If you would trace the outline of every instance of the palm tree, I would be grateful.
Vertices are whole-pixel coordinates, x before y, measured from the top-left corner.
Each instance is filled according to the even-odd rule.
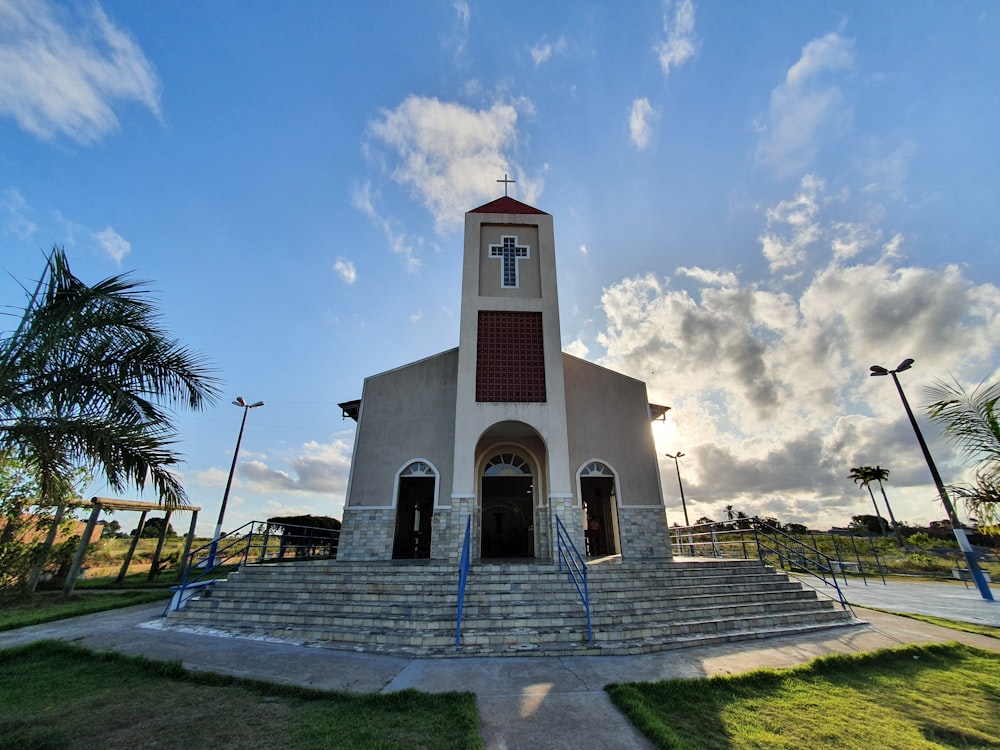
[[[20,458],[38,480],[41,505],[62,508],[76,468],[82,464],[100,471],[114,490],[120,492],[129,484],[141,489],[150,481],[163,505],[186,504],[186,493],[172,470],[182,458],[172,447],[176,437],[171,406],[197,410],[216,400],[218,382],[204,360],[183,347],[160,326],[158,309],[148,298],[144,284],[121,274],[89,286],[73,275],[63,248],[55,247],[47,259],[45,271],[28,300],[16,330],[0,338],[0,449]]]
[[[866,466],[852,468],[848,478],[852,479],[856,483],[866,488],[869,492],[882,534],[884,535],[887,524],[881,516],[870,484],[875,478],[873,475],[874,467]]]
[[[1000,382],[989,385],[981,382],[970,394],[957,382],[953,385],[940,381],[925,390],[932,403],[926,407],[930,419],[942,425],[946,436],[958,446],[966,459],[977,470],[976,485],[949,487],[950,491],[962,499],[969,514],[978,517],[982,525],[999,533],[1000,515],[1000,437]]]
[[[885,492],[883,482],[887,481],[890,473],[889,469],[884,469],[880,466],[873,467],[866,467],[869,471],[871,481],[877,481],[887,509],[890,517],[890,522],[897,539],[901,545],[905,543],[902,533],[896,520]]]

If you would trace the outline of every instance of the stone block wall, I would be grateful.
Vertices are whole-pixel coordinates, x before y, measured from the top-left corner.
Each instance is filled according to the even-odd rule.
[[[556,516],[560,519],[580,554],[585,556],[586,552],[583,517],[583,510],[572,496],[568,497],[553,496],[549,498],[548,514],[550,519],[548,525],[550,530],[547,540],[549,552],[548,557],[554,561],[558,561],[558,542]],[[546,549],[545,545],[541,549]]]
[[[347,561],[368,560],[390,560],[392,556],[396,509],[389,508],[345,507],[342,520],[342,528],[337,555],[338,559]]]
[[[480,544],[480,528],[476,521],[481,515],[474,498],[452,497],[450,506],[441,507],[435,510],[431,558],[450,561],[457,565],[461,555],[465,531],[469,517],[472,517],[470,548],[472,560],[479,556]]]
[[[622,506],[618,511],[623,559],[660,559],[672,557],[668,523],[665,508],[661,506],[641,507]]]

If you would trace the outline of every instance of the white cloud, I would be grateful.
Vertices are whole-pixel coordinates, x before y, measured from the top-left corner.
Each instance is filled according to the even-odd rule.
[[[916,144],[912,141],[906,141],[888,154],[879,154],[870,156],[861,166],[861,172],[870,181],[862,188],[868,194],[883,193],[892,198],[901,199],[905,194],[905,184],[909,174],[909,165],[917,150]]]
[[[758,161],[771,168],[780,176],[787,176],[803,170],[814,160],[822,145],[822,138],[828,128],[836,128],[844,123],[849,115],[843,95],[837,85],[829,81],[832,74],[853,68],[854,62],[853,43],[834,32],[810,42],[803,49],[800,58],[788,71],[783,82],[772,91],[768,118],[757,151]]]
[[[194,477],[194,482],[198,485],[203,487],[220,488],[224,487],[228,477],[227,471],[221,468],[215,467],[196,473]]]
[[[848,222],[837,222],[832,225],[834,233],[832,240],[832,248],[835,259],[844,260],[852,258],[868,248],[877,245],[881,239],[881,232],[865,224]]]
[[[893,364],[908,356],[918,360],[905,385],[915,408],[923,385],[949,374],[972,384],[998,371],[1000,346],[1000,287],[973,283],[958,265],[930,268],[901,264],[899,233],[883,244],[880,228],[825,218],[821,180],[813,178],[796,197],[779,203],[766,217],[772,229],[779,223],[789,228],[788,245],[802,232],[811,238],[799,277],[754,281],[731,269],[678,268],[669,281],[651,273],[626,278],[605,288],[601,301],[607,324],[597,340],[606,350],[599,363],[646,381],[651,401],[672,405],[671,419],[676,431],[662,449],[687,452],[682,468],[692,516],[717,514],[720,504],[733,503],[738,510],[816,525],[845,524],[853,514],[866,512],[864,496],[846,479],[850,466],[879,464],[893,470],[894,505],[901,520],[931,520],[943,515],[927,496],[928,477],[892,385],[866,377],[871,363]],[[663,476],[669,505],[675,492],[671,468]],[[950,454],[941,448],[939,463],[948,466]],[[572,346],[587,349],[581,337]]]
[[[902,233],[896,233],[888,242],[883,245],[883,254],[888,259],[900,257],[902,255],[900,248],[904,240]]]
[[[117,130],[120,124],[112,106],[119,101],[134,101],[143,104],[156,115],[160,114],[159,85],[153,66],[129,34],[113,24],[98,4],[89,5],[75,13],[66,7],[41,0],[6,0],[0,7],[0,108],[0,115],[12,117],[23,130],[47,141],[60,134],[82,143],[92,143]]]
[[[290,457],[287,461],[290,471],[274,468],[263,460],[258,459],[239,463],[237,473],[238,482],[245,492],[261,493],[290,492],[333,494],[341,496],[345,495],[350,465],[351,448],[346,440],[337,439],[330,443],[324,444],[313,441],[304,444],[297,455]]]
[[[590,350],[583,341],[582,338],[578,337],[564,348],[565,352],[573,356],[580,358],[585,358]]]
[[[651,106],[647,98],[635,99],[630,107],[629,126],[631,142],[641,151],[648,146],[651,138],[651,122],[657,118],[657,114]]]
[[[738,278],[736,274],[732,272],[726,272],[712,271],[696,267],[679,267],[676,271],[677,275],[691,278],[705,285],[728,287],[733,287],[738,286]]]
[[[7,188],[0,193],[0,204],[7,215],[6,231],[24,240],[28,239],[37,231],[37,226],[28,217],[29,207],[25,199],[17,189]]]
[[[464,0],[457,0],[452,4],[455,10],[462,28],[467,31],[471,20],[471,10],[469,4]]]
[[[423,318],[423,312],[417,311],[419,312],[412,313],[409,317],[411,324],[415,324],[420,322]]]
[[[357,274],[354,263],[347,259],[340,257],[333,264],[334,269],[345,283],[352,286],[356,282]]]
[[[529,51],[536,67],[538,67],[547,62],[551,58],[553,54],[563,52],[566,47],[566,42],[565,37],[561,36],[553,43],[547,41],[541,42],[531,47]]]
[[[579,248],[580,253],[583,255],[587,255],[589,251],[586,245],[587,244],[581,244]]]
[[[420,266],[420,260],[414,253],[413,244],[404,232],[397,232],[389,220],[381,216],[374,206],[371,191],[371,183],[366,183],[362,186],[356,187],[352,195],[352,205],[371,219],[384,233],[393,253],[401,256],[406,260],[407,271],[416,272]]]
[[[799,192],[793,199],[781,202],[773,208],[767,210],[767,230],[759,237],[764,255],[769,262],[771,271],[797,266],[806,259],[808,249],[820,239],[820,230],[816,220],[820,207],[819,202],[825,189],[824,182],[812,175],[806,175],[801,182]]]
[[[95,239],[107,255],[119,265],[120,265],[125,256],[131,252],[131,244],[123,238],[109,226],[102,231],[93,235]]]
[[[465,212],[471,207],[497,196],[497,176],[505,173],[513,175],[517,182],[515,197],[527,203],[533,203],[541,193],[542,183],[526,175],[506,153],[516,145],[518,109],[513,103],[497,102],[488,109],[476,110],[455,103],[410,95],[395,110],[383,110],[380,119],[369,123],[369,134],[392,149],[392,179],[409,188],[411,192],[432,214],[439,232],[460,226]],[[522,109],[529,105],[525,102],[517,102]]]
[[[665,39],[657,45],[656,50],[661,67],[665,76],[669,76],[672,68],[679,67],[696,53],[696,38],[694,34],[695,20],[694,6],[692,0],[681,0],[675,4],[672,0],[663,0],[663,24]]]
[[[456,33],[456,52],[460,54],[465,50],[468,39],[468,34],[471,21],[471,9],[469,3],[464,0],[455,0],[452,7],[455,11],[458,22],[458,29]]]

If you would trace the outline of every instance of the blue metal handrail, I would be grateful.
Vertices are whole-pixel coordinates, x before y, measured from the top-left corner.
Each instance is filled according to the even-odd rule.
[[[593,642],[593,638],[586,563],[583,557],[579,552],[558,515],[555,517],[557,528],[557,550],[560,572],[562,572],[564,561],[566,565],[566,571],[575,586],[586,613],[588,642]]]
[[[174,588],[175,594],[166,611],[180,608],[188,597],[187,590],[202,587],[211,583],[209,578],[221,568],[235,566],[243,567],[250,562],[262,563],[268,560],[284,560],[286,552],[291,550],[294,559],[335,558],[339,542],[339,530],[326,528],[288,524],[278,521],[251,521],[219,538],[190,551],[184,562],[180,584]]]
[[[836,591],[839,602],[844,609],[848,609],[848,604],[837,581],[836,572],[839,566],[842,573],[843,568],[836,564],[833,557],[772,526],[754,517],[752,523],[759,557],[763,563],[767,553],[775,554],[782,563],[786,561],[798,570],[821,580],[825,586],[832,586]]]
[[[458,590],[456,623],[455,644],[456,648],[459,648],[461,644],[461,625],[463,613],[466,584],[470,566],[471,556],[470,541],[471,543],[471,514],[467,520],[467,524],[465,532],[462,552],[460,557],[459,572],[459,586]]]
[[[775,556],[783,569],[786,562],[802,572],[819,579],[826,585],[835,589],[837,601],[846,609],[848,605],[835,575],[840,572],[846,585],[845,564],[839,559],[820,551],[813,536],[811,545],[757,518],[744,518],[729,526],[712,522],[686,527],[674,527],[670,528],[672,548],[675,555],[680,555],[688,551],[695,557],[750,559],[752,554],[766,564],[768,555]]]

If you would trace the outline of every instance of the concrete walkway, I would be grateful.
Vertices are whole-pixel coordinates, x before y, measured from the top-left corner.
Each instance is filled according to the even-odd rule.
[[[471,691],[477,695],[483,741],[487,750],[579,750],[584,747],[611,750],[651,747],[614,708],[603,689],[607,683],[737,673],[760,667],[796,666],[822,654],[858,652],[913,643],[958,641],[1000,653],[1000,640],[941,628],[893,615],[858,608],[857,615],[867,624],[802,635],[628,657],[522,657],[423,659],[370,655],[254,639],[238,638],[158,628],[162,604],[139,606],[0,633],[0,649],[48,638],[69,641],[94,649],[168,660],[180,660],[186,668],[307,686],[361,692],[388,692],[409,688],[428,692]],[[856,585],[851,581],[846,590],[850,602],[903,612],[913,612],[1000,626],[1000,602],[984,602],[974,588],[965,589],[961,583],[901,583]]]

